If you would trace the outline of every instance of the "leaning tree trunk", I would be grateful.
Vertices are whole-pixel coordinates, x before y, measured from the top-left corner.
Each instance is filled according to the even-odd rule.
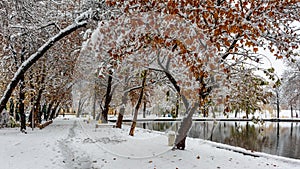
[[[86,21],[78,21],[80,22],[76,22],[62,30],[57,34],[53,37],[51,38],[45,43],[33,54],[24,62],[22,64],[15,73],[13,78],[7,86],[5,91],[0,101],[0,112],[2,112],[6,105],[13,91],[28,69],[46,53],[55,43],[64,37],[77,30],[78,29],[86,26],[88,22]]]
[[[130,131],[129,135],[132,136],[134,136],[134,132],[136,125],[137,118],[138,112],[139,109],[142,101],[144,90],[146,82],[147,70],[144,70],[142,73],[143,80],[142,81],[142,87],[140,93],[140,97],[139,95],[138,101],[135,108],[134,115]]]
[[[195,104],[193,107],[187,110],[187,116],[183,118],[182,122],[181,123],[180,127],[176,136],[175,142],[175,146],[177,149],[184,150],[185,148],[185,141],[188,133],[192,125],[192,117],[194,113],[198,107],[198,104]]]
[[[206,88],[206,86],[203,80],[204,79],[200,77],[199,82],[201,86],[200,85],[199,95],[199,103],[194,103],[195,104],[191,107],[188,102],[184,95],[181,95],[180,87],[178,85],[176,80],[175,79],[168,71],[164,70],[165,75],[172,84],[181,98],[182,98],[182,100],[186,109],[186,113],[184,113],[188,115],[184,118],[183,119],[177,133],[174,145],[174,147],[178,149],[183,150],[185,149],[185,141],[188,133],[191,127],[192,123],[192,117],[194,113],[199,106],[199,104],[200,102],[200,106],[204,106],[205,102],[204,101],[208,95],[211,91],[211,89],[210,88]]]

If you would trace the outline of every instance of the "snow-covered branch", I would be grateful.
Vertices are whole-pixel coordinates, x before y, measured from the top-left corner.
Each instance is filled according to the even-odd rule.
[[[14,75],[13,79],[11,81],[8,85],[0,101],[0,113],[3,110],[11,94],[17,85],[20,80],[21,76],[40,58],[58,41],[73,32],[78,29],[86,26],[88,22],[87,20],[82,20],[78,21],[70,25],[51,38],[45,43],[33,54],[24,62],[22,64],[18,69]]]

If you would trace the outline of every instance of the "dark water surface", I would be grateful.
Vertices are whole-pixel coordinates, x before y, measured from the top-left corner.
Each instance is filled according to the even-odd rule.
[[[212,141],[245,148],[246,149],[260,152],[264,152],[270,154],[282,156],[291,158],[300,159],[300,123],[292,122],[267,122],[263,123],[243,122],[193,122],[193,125],[188,135],[190,137],[195,138],[199,138]],[[160,131],[167,131],[171,130],[176,131],[181,123],[179,122],[138,122],[137,127],[153,130]]]

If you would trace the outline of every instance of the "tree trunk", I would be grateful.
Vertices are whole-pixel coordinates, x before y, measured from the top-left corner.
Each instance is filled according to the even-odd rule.
[[[51,112],[50,117],[50,118],[48,119],[53,120],[56,116],[57,109],[60,103],[58,102],[57,102]]]
[[[119,112],[118,117],[116,124],[116,128],[120,128],[122,127],[122,123],[123,117],[125,113],[125,109],[128,99],[128,86],[127,86],[129,81],[129,77],[127,75],[125,78],[125,82],[126,84],[123,90],[124,90],[124,93],[122,97],[122,102],[121,106],[122,105]]]
[[[45,102],[42,108],[42,112],[44,120],[47,121],[47,106]]]
[[[179,99],[177,96],[176,103],[176,107],[175,105],[176,109],[175,107],[175,113],[174,118],[177,118],[178,117],[179,109]]]
[[[276,100],[277,112],[277,118],[279,118],[280,108],[279,94],[279,92],[280,91],[276,90],[276,94],[277,102]]]
[[[113,74],[112,70],[109,70],[108,82],[107,86],[106,95],[104,109],[102,112],[102,123],[107,123],[108,121],[108,117],[109,105],[111,101],[112,97],[111,89],[112,85],[112,74]]]
[[[7,86],[5,91],[0,101],[0,112],[2,112],[6,105],[13,91],[17,85],[24,75],[27,70],[40,58],[58,41],[64,37],[77,30],[78,29],[87,25],[87,21],[84,21],[80,22],[76,22],[62,30],[57,34],[53,37],[51,38],[45,43],[33,54],[24,62],[22,62],[22,64],[15,73],[13,78]]]
[[[78,107],[76,115],[77,118],[79,118],[82,113],[81,110],[82,112],[81,106],[82,102],[82,98],[80,98],[78,102]]]
[[[43,91],[43,88],[40,88],[38,92],[38,93],[33,109],[34,120],[34,124],[39,124],[40,122],[40,112],[39,114],[40,110],[40,103]]]
[[[14,118],[14,108],[15,108],[13,99],[11,97],[10,101],[10,105],[9,108],[10,106],[9,111],[10,116],[13,116]]]
[[[121,128],[122,126],[122,122],[125,111],[125,108],[128,100],[127,95],[128,95],[127,88],[126,86],[124,89],[124,91],[125,91],[122,97],[122,107],[121,107],[119,112],[118,117],[116,124],[116,128]]]
[[[53,101],[51,101],[48,106],[47,110],[46,111],[46,115],[45,120],[48,121],[50,117],[51,111],[53,105]]]
[[[22,73],[20,77],[19,81],[20,79],[19,92],[19,107],[20,117],[21,115],[20,119],[21,123],[20,131],[22,131],[22,132],[26,130],[26,117],[24,105],[25,97],[25,77],[24,72],[23,75]],[[21,59],[21,63],[24,63],[25,57],[24,59],[25,48],[22,49]],[[0,112],[2,112],[1,107],[3,105],[0,105]],[[16,83],[15,88],[17,84],[18,83]]]
[[[181,98],[182,98],[182,100],[186,109],[186,112],[187,116],[182,120],[179,130],[178,128],[178,133],[176,136],[174,149],[176,147],[177,149],[184,150],[185,148],[185,141],[189,130],[190,130],[192,123],[192,117],[194,113],[199,106],[199,105],[197,102],[191,109],[187,100],[180,92],[180,88],[177,83],[175,79],[170,73],[165,70],[164,72],[169,80],[172,84]],[[207,97],[211,90],[212,89],[208,89],[204,86],[206,86],[203,80],[203,78],[200,78],[199,82],[201,85],[202,86],[200,90],[199,96],[200,100],[199,101],[203,107],[204,103],[201,101],[203,100]]]
[[[43,72],[41,76],[41,78],[42,79],[38,80],[39,88],[35,103],[33,109],[34,107],[33,115],[34,113],[34,124],[40,124],[41,122],[41,102],[42,94],[45,88],[44,85],[46,73],[46,68],[45,63],[44,61],[42,72]]]
[[[144,101],[143,114],[143,118],[146,118],[146,105],[147,103],[145,99]]]
[[[19,104],[20,105],[18,101],[16,101],[15,115],[15,119],[16,121],[20,121],[20,109],[19,106],[20,108]]]
[[[118,118],[116,124],[116,128],[122,128],[122,125],[123,115],[125,111],[125,107],[121,107],[123,108],[120,108],[120,113],[119,111]]]
[[[198,104],[195,104],[192,109],[187,110],[187,116],[183,118],[182,122],[181,123],[180,128],[178,130],[178,134],[176,136],[175,143],[175,147],[180,150],[184,150],[185,148],[185,141],[188,133],[192,125],[192,117],[194,113],[198,107]]]
[[[19,99],[19,106],[20,120],[21,124],[20,131],[25,131],[26,129],[26,118],[24,105],[25,95],[24,88],[25,90],[24,81],[24,73],[20,78],[20,84]]]
[[[246,111],[246,119],[249,119],[250,110],[249,106],[247,106]]]
[[[138,101],[135,108],[133,120],[130,131],[129,135],[132,136],[134,136],[134,132],[136,125],[137,118],[138,112],[139,109],[142,101],[144,90],[146,82],[147,70],[144,70],[142,73],[142,79],[143,77],[142,83],[142,87],[140,93],[140,97],[139,95]]]
[[[97,98],[96,87],[96,82],[95,80],[94,92],[93,105],[93,109],[92,116],[94,120],[96,117],[96,102]]]
[[[291,107],[290,111],[291,109],[291,118],[293,118],[293,107],[291,103],[290,109]]]
[[[41,124],[42,122],[42,116],[43,114],[42,109],[42,105],[39,105],[38,119],[38,124]]]
[[[86,99],[80,98],[79,100],[78,107],[76,115],[76,117],[80,117],[81,114],[82,116],[83,108],[83,107],[86,101]]]

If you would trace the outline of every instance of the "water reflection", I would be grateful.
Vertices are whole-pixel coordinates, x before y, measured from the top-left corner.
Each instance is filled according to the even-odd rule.
[[[249,150],[268,153],[270,154],[288,157],[293,158],[300,159],[300,123],[283,122],[279,123],[273,122],[258,123],[256,124],[252,122],[194,122],[188,136],[195,138],[199,138],[227,144],[235,146],[242,147]],[[147,122],[145,123],[138,123],[138,127],[141,127],[147,129],[161,131],[166,131],[171,130],[176,131],[181,123],[177,122]]]

